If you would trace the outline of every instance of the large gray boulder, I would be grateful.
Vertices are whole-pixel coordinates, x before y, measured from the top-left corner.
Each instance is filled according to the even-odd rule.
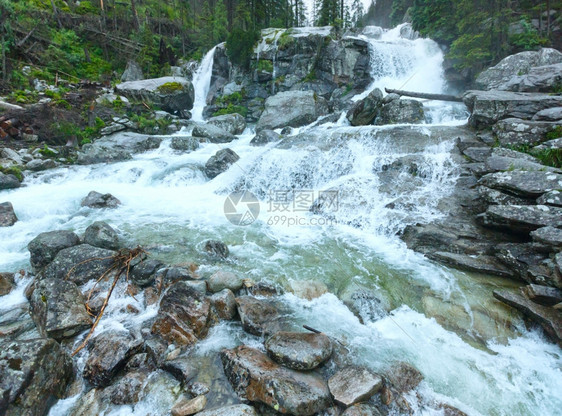
[[[84,297],[76,285],[69,281],[58,279],[45,279],[36,283],[30,299],[30,313],[41,335],[52,338],[60,341],[66,338],[71,338],[83,331],[91,327],[92,321],[86,310]]]
[[[0,203],[0,227],[6,227],[14,225],[18,220],[18,219],[14,211],[13,206],[10,202]]]
[[[271,334],[277,332],[281,329],[280,325],[281,316],[278,310],[271,301],[261,299],[257,299],[249,296],[242,296],[235,299],[243,328],[248,333],[259,336]]]
[[[410,124],[424,122],[424,117],[423,104],[419,101],[411,99],[396,99],[382,106],[374,124],[378,125],[397,124]]]
[[[273,129],[288,127],[300,127],[311,123],[321,116],[328,114],[328,108],[326,100],[318,96],[313,91],[289,91],[282,92],[268,98],[265,103],[265,109],[256,126],[256,130]]]
[[[503,119],[510,118],[518,118],[526,120],[532,119],[535,114],[545,109],[562,106],[562,96],[537,93],[528,93],[501,91],[480,91],[472,90],[465,93],[463,100],[471,112],[469,122],[472,126],[477,128],[490,126]]]
[[[533,68],[562,63],[562,53],[554,49],[548,48],[544,48],[538,51],[528,51],[519,53],[506,57],[496,65],[482,72],[477,78],[475,82],[476,87],[480,89],[487,90],[524,91],[536,91],[523,88],[528,84],[521,85],[522,81],[525,77]]]
[[[515,77],[506,85],[506,88],[513,91],[530,92],[553,92],[562,82],[562,63],[554,64],[531,68],[527,74]]]
[[[178,112],[192,110],[194,99],[194,89],[192,83],[185,78],[177,77],[161,77],[161,78],[132,81],[125,82],[117,85],[115,91],[132,100],[145,101],[160,107],[164,110],[170,112]]]
[[[85,207],[94,208],[114,208],[118,207],[121,203],[117,198],[112,195],[108,193],[102,194],[96,191],[90,191],[86,197],[81,201],[81,206]]]
[[[136,81],[144,79],[142,69],[138,63],[134,61],[129,60],[126,67],[124,72],[121,77],[121,81],[124,82]]]
[[[82,244],[60,250],[55,257],[41,273],[40,277],[45,279],[52,278],[69,280],[79,285],[83,284],[92,279],[97,280],[108,270],[114,265],[114,259],[115,251],[94,247],[87,244]]]
[[[108,224],[102,221],[96,221],[85,229],[84,239],[84,243],[88,244],[95,247],[113,250],[117,250],[119,247],[119,239],[116,231]]]
[[[232,141],[237,138],[231,133],[216,125],[212,124],[198,124],[193,128],[192,135],[195,137],[200,137],[208,139],[212,143],[227,143]]]
[[[273,360],[289,368],[297,370],[311,370],[317,367],[328,359],[332,353],[332,344],[328,336],[320,333],[304,333],[279,331],[266,340],[265,347],[268,354]]]
[[[502,172],[487,174],[480,179],[479,184],[502,191],[506,191],[512,194],[526,198],[536,198],[548,192],[562,188],[562,174],[545,171],[511,171],[509,172]]]
[[[356,102],[348,112],[346,116],[352,126],[370,125],[372,123],[379,112],[382,104],[383,96],[381,89],[376,88],[365,98]]]
[[[231,134],[236,135],[243,133],[246,127],[246,119],[239,114],[235,113],[233,114],[228,114],[214,117],[210,118],[207,122],[208,124],[213,125],[222,129],[226,131]]]
[[[73,380],[73,371],[72,360],[64,349],[53,339],[38,339],[22,341],[8,341],[3,343],[0,349],[0,413],[10,415],[18,415],[41,416],[45,415],[56,400],[63,398],[67,385]]]
[[[325,409],[331,404],[331,399],[327,384],[321,377],[310,373],[302,373],[282,367],[258,350],[245,346],[241,346],[230,350],[223,350],[220,354],[225,373],[237,394],[253,402],[260,402],[281,413],[306,416],[312,415]]]
[[[19,188],[21,186],[20,182],[17,178],[17,177],[11,174],[5,174],[1,172],[0,173],[0,190],[11,189]]]
[[[80,244],[80,239],[73,231],[60,230],[62,231],[53,231],[41,233],[28,244],[28,249],[30,253],[30,260],[33,270],[36,271],[49,264],[55,257],[59,251]]]
[[[159,147],[163,139],[163,136],[152,136],[128,132],[120,132],[102,138],[97,140],[93,143],[84,145],[78,155],[77,164],[90,164],[116,162],[131,159],[133,154],[145,152]]]
[[[279,141],[282,136],[276,132],[272,130],[262,130],[257,133],[251,141],[249,145],[256,146],[264,145],[271,142]]]
[[[240,158],[232,149],[226,148],[219,151],[208,160],[205,165],[204,170],[205,173],[209,179],[212,179],[230,168],[230,166],[237,162]]]
[[[540,121],[557,121],[562,120],[562,107],[553,107],[555,108],[551,108],[540,111],[533,117],[533,120]],[[560,69],[561,73],[562,73],[562,68]],[[562,83],[562,79],[560,83],[561,85]]]

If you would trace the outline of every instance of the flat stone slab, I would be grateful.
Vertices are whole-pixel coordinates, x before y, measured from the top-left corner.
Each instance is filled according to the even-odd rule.
[[[562,248],[562,229],[558,228],[550,227],[543,227],[531,232],[530,234],[534,241],[558,248]]]
[[[317,367],[329,358],[332,353],[332,343],[327,335],[315,333],[305,333],[280,331],[268,338],[265,345],[268,355],[277,362],[289,368],[297,370],[310,370]]]
[[[534,302],[546,306],[553,306],[561,302],[562,302],[562,290],[555,288],[547,286],[534,284],[531,284],[521,289],[525,296]]]
[[[544,205],[549,205],[558,207],[562,207],[562,192],[561,192],[557,190],[553,190],[544,194],[537,199],[537,204]]]
[[[506,277],[514,277],[514,273],[502,264],[493,256],[481,255],[475,256],[446,252],[436,252],[428,256],[431,258],[449,265],[456,268],[473,272],[496,275]]]
[[[512,171],[510,172],[501,172],[489,174],[484,176],[479,180],[479,184],[495,189],[508,192],[526,198],[536,198],[548,192],[562,188],[562,175],[557,173],[542,171]]]
[[[383,387],[383,380],[381,376],[372,372],[366,368],[360,367],[346,367],[335,374],[329,379],[328,383],[331,393],[336,401],[346,406],[350,406],[356,403],[367,400]]]
[[[529,206],[507,206],[500,205],[496,206],[490,206],[485,213],[478,216],[478,220],[485,226],[508,229],[514,232],[528,233],[542,227],[550,226],[555,228],[562,227],[562,208],[552,207],[543,205]]]
[[[282,367],[260,351],[246,346],[241,346],[230,350],[223,350],[220,354],[225,373],[237,394],[254,402],[260,402],[281,413],[306,416],[315,414],[327,408],[332,402],[328,386],[324,380],[316,374],[299,372]]]
[[[494,291],[493,293],[494,297],[508,305],[513,307],[535,322],[539,324],[544,330],[558,345],[562,346],[562,314],[556,309],[549,307],[540,305],[522,296],[505,291]]]

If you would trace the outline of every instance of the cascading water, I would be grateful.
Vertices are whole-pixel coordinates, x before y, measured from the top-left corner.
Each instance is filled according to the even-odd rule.
[[[205,55],[193,77],[193,83],[195,95],[192,112],[192,120],[197,121],[203,121],[203,113],[204,109],[207,104],[207,96],[209,92],[212,74],[212,71],[216,46],[215,46]]]
[[[222,146],[206,142],[189,154],[170,148],[171,137],[165,138],[160,147],[119,163],[67,167],[26,175],[25,187],[3,192],[3,197],[14,205],[19,221],[11,228],[0,228],[0,265],[4,271],[28,267],[29,256],[25,245],[40,232],[70,228],[80,233],[95,220],[107,221],[119,231],[128,246],[141,244],[167,265],[201,260],[201,242],[208,239],[223,240],[231,249],[232,261],[202,265],[199,271],[204,276],[221,269],[231,270],[257,281],[266,278],[289,289],[294,281],[313,280],[325,283],[331,292],[311,301],[287,294],[282,297],[295,328],[305,323],[334,337],[349,348],[354,361],[379,371],[395,360],[408,361],[422,371],[425,379],[417,390],[426,401],[419,403],[414,392],[407,396],[415,415],[443,415],[438,403],[448,403],[471,415],[555,415],[562,406],[561,350],[526,328],[490,298],[491,291],[510,282],[487,276],[472,276],[437,265],[408,250],[395,234],[409,224],[428,222],[440,216],[439,201],[451,193],[458,174],[451,152],[455,126],[433,125],[369,127],[357,128],[328,123],[306,129],[279,142],[256,148],[249,144],[254,135],[249,130],[227,146],[241,157],[228,171],[208,181],[200,169]],[[376,79],[373,86],[406,86],[414,91],[425,76],[424,91],[440,92],[444,85],[440,73],[440,55],[427,40],[388,40],[396,34],[389,33],[373,43],[373,54],[385,77]],[[194,347],[192,359],[201,367],[197,380],[212,386],[207,407],[223,405],[236,399],[214,374],[222,373],[216,362],[217,351],[243,343],[262,348],[262,340],[242,332],[238,323],[222,323],[212,328],[209,335]],[[145,381],[140,402],[134,405],[109,405],[104,415],[166,415],[182,386],[164,371],[156,371]],[[95,334],[110,328],[127,328],[137,332],[157,311],[157,305],[145,306],[142,294],[131,300],[122,284],[117,289]],[[247,227],[235,226],[225,218],[223,207],[228,193],[245,188],[259,197],[262,209],[256,221]],[[362,288],[374,292],[388,312],[366,313],[363,325],[341,301]],[[207,53],[195,77],[197,119],[201,119],[211,73],[213,53]],[[92,189],[117,196],[123,204],[115,210],[93,210],[80,206],[80,200]],[[0,312],[26,306],[23,292],[28,280],[20,280],[16,289],[0,299]],[[60,401],[51,409],[50,416],[78,414],[75,407],[87,392]],[[336,191],[336,208],[318,202],[321,191]],[[290,206],[279,205],[271,194],[288,195]],[[77,366],[80,371],[88,353],[85,349],[78,356]],[[448,112],[448,124],[461,124],[463,120]],[[129,303],[140,311],[134,317],[125,310]],[[419,74],[420,68],[437,72]],[[298,195],[303,207],[294,206]],[[511,330],[510,321],[519,328]]]

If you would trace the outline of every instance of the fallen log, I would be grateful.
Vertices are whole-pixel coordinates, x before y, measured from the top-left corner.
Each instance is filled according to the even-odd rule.
[[[447,101],[456,102],[462,102],[462,97],[451,95],[441,94],[423,93],[406,91],[393,89],[385,88],[385,90],[388,94],[393,93],[403,96],[433,100]]]

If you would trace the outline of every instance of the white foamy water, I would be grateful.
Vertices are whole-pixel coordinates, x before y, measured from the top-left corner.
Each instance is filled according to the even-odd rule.
[[[192,112],[192,120],[197,121],[203,121],[203,116],[202,114],[204,109],[207,104],[207,96],[209,92],[212,74],[212,70],[214,59],[214,55],[216,47],[214,47],[205,55],[193,77],[193,83],[195,95]]]
[[[9,228],[0,228],[0,267],[12,271],[29,268],[26,244],[40,232],[67,228],[82,233],[93,221],[104,220],[118,230],[127,246],[143,245],[155,257],[171,265],[191,261],[202,264],[199,273],[205,277],[219,269],[231,270],[257,281],[265,279],[288,288],[293,280],[323,281],[331,292],[309,302],[288,293],[281,298],[288,309],[287,317],[296,329],[306,324],[323,331],[349,348],[354,361],[382,371],[395,360],[407,361],[421,370],[425,378],[418,390],[425,399],[420,403],[412,392],[408,397],[415,415],[443,415],[438,403],[448,403],[471,415],[556,415],[562,407],[562,361],[560,348],[546,341],[540,333],[528,331],[491,297],[493,288],[514,285],[498,278],[471,276],[450,270],[408,250],[395,234],[408,225],[427,222],[440,217],[439,201],[451,193],[459,172],[450,153],[454,144],[448,131],[430,125],[351,128],[339,122],[300,130],[301,134],[261,147],[250,146],[251,128],[229,145],[205,143],[195,152],[183,153],[170,149],[171,137],[165,138],[160,148],[134,156],[132,160],[109,164],[67,167],[28,175],[22,188],[2,192],[4,200],[12,202],[20,222]],[[376,60],[389,60],[381,75],[391,80],[417,80],[412,68],[438,69],[439,54],[426,42],[410,41],[404,51],[391,51],[403,42],[390,33]],[[104,415],[167,415],[180,390],[179,383],[159,370],[145,384],[138,405],[108,407]],[[128,329],[135,333],[158,312],[155,304],[145,309],[142,294],[131,300],[120,282],[95,335],[109,329]],[[244,343],[259,348],[263,341],[242,332],[238,323],[220,323],[193,349],[198,361],[212,360],[220,349]],[[224,204],[229,192],[246,188],[259,198],[261,211],[256,221],[245,228],[230,223],[224,215]],[[391,312],[362,325],[341,300],[357,289],[371,290]],[[292,198],[307,191],[313,194],[310,204],[325,190],[337,191],[337,210],[323,206],[314,214],[307,209],[280,210],[271,198],[278,190]],[[241,157],[228,171],[209,181],[201,170],[207,160],[221,148],[229,147]],[[114,210],[95,210],[79,206],[81,200],[90,190],[113,193],[123,204]],[[202,243],[209,238],[227,242],[231,252],[229,262],[209,263],[202,253]],[[202,115],[211,69],[212,53],[203,59],[196,83],[198,114]],[[23,289],[28,281],[20,281],[13,293],[0,298],[0,312],[24,301]],[[50,411],[51,416],[72,415],[81,395],[58,402]],[[463,116],[436,106],[433,124],[463,123]],[[427,84],[439,92],[443,84],[439,75]],[[81,351],[75,365],[81,371],[88,351]],[[132,316],[125,308],[130,304],[140,311]]]

